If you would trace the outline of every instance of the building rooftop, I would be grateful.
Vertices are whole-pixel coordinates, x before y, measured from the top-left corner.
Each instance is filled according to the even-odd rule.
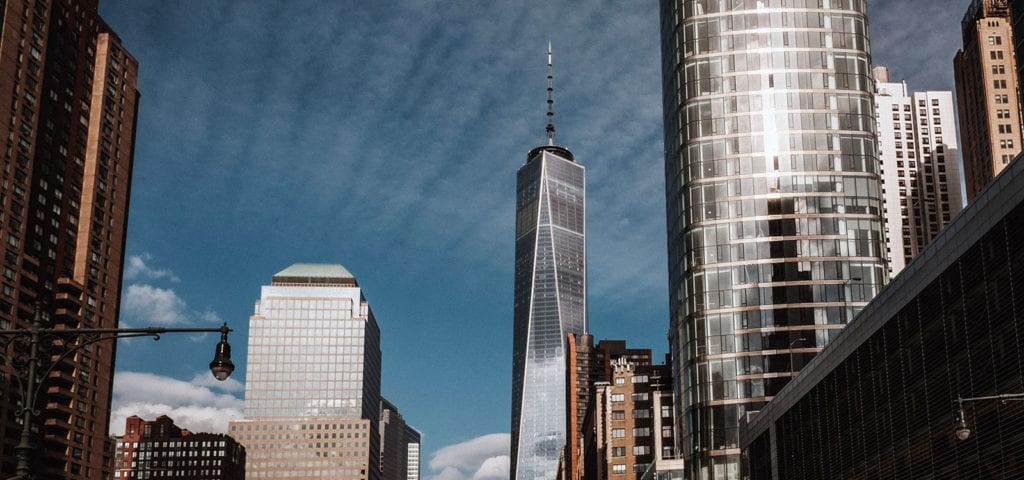
[[[355,277],[343,266],[339,264],[326,264],[296,263],[275,274],[272,278],[273,285],[287,284],[345,285],[357,286]]]

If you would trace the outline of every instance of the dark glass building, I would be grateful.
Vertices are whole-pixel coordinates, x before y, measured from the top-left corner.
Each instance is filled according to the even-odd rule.
[[[971,432],[965,440],[957,439],[958,398],[1024,393],[1024,162],[1018,157],[863,310],[860,315],[742,430],[744,465],[750,480],[911,478],[918,479],[1024,479],[1024,402],[976,401],[964,403],[964,419]]]
[[[867,20],[865,0],[661,0],[668,263],[671,324],[669,331],[677,402],[676,429],[692,480],[739,479],[739,420],[749,410],[760,410],[816,352],[823,348],[887,281]]]
[[[566,383],[566,343],[569,333],[581,334],[586,332],[585,182],[584,167],[576,162],[568,149],[553,145],[553,126],[548,122],[548,145],[535,148],[528,153],[526,164],[519,169],[517,179],[514,303],[511,471],[511,480],[554,479],[559,471],[559,456],[567,440]]]

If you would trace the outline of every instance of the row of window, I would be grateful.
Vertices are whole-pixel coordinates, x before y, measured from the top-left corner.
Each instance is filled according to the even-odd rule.
[[[638,427],[632,429],[632,437],[649,437],[651,434],[650,427]],[[625,438],[626,434],[626,428],[612,428],[611,431],[611,438]]]
[[[632,401],[636,402],[641,401],[649,401],[649,394],[646,392],[642,392],[640,393],[633,393],[631,396]],[[622,393],[613,393],[611,396],[611,402],[621,402],[625,401],[625,395]]]

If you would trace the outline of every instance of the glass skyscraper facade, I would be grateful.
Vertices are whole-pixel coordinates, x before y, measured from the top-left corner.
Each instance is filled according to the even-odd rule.
[[[670,336],[677,415],[677,432],[692,480],[739,479],[738,423],[748,411],[760,409],[818,351],[822,349],[887,280],[866,9],[865,0],[661,0],[666,170],[666,187],[671,321]]]
[[[379,476],[380,449],[379,440],[381,365],[380,330],[355,278],[341,265],[295,264],[273,276],[271,285],[262,287],[261,296],[250,319],[244,420],[231,422],[230,433],[248,449],[246,472],[254,478],[282,478],[286,476],[326,476],[364,480],[376,480]]]
[[[514,310],[511,478],[515,480],[553,479],[557,476],[560,450],[566,443],[566,343],[568,333],[580,334],[586,331],[585,190],[583,166],[574,162],[573,154],[564,148],[550,145],[533,149],[528,155],[527,163],[519,169],[517,179]]]

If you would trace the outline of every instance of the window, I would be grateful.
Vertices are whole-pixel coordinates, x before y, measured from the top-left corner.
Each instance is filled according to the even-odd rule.
[[[664,418],[668,418],[672,417],[672,406],[670,405],[662,405],[661,408],[661,417]]]
[[[650,418],[650,410],[644,409],[637,409],[633,410],[633,418],[637,419],[638,418]]]
[[[611,419],[614,420],[624,420],[625,418],[625,414],[624,410],[613,410],[611,414]]]
[[[611,401],[614,402],[623,402],[624,400],[624,394],[621,393],[611,394]]]
[[[633,436],[636,437],[645,437],[650,436],[650,428],[648,427],[639,427],[633,429]]]
[[[673,429],[671,425],[663,425],[662,428],[662,438],[672,438],[673,434]]]
[[[633,456],[644,455],[650,455],[650,446],[646,445],[638,445],[633,447]]]
[[[625,381],[626,380],[622,377],[619,377],[615,378],[615,384],[618,385],[624,385]]]
[[[649,399],[649,395],[646,391],[642,393],[633,393],[631,397],[632,397],[632,401],[636,402],[639,401],[648,401]]]
[[[642,383],[648,383],[650,378],[646,375],[635,375],[631,377],[631,381],[633,384]]]
[[[626,468],[624,464],[614,464],[612,467],[612,472],[615,474],[625,474],[626,472]]]
[[[620,457],[625,456],[626,452],[625,447],[623,446],[620,446],[616,447],[612,447],[611,450],[611,456],[614,457]]]
[[[614,428],[616,429],[612,429],[611,437],[614,438],[624,438],[625,436],[625,429],[623,428]]]

